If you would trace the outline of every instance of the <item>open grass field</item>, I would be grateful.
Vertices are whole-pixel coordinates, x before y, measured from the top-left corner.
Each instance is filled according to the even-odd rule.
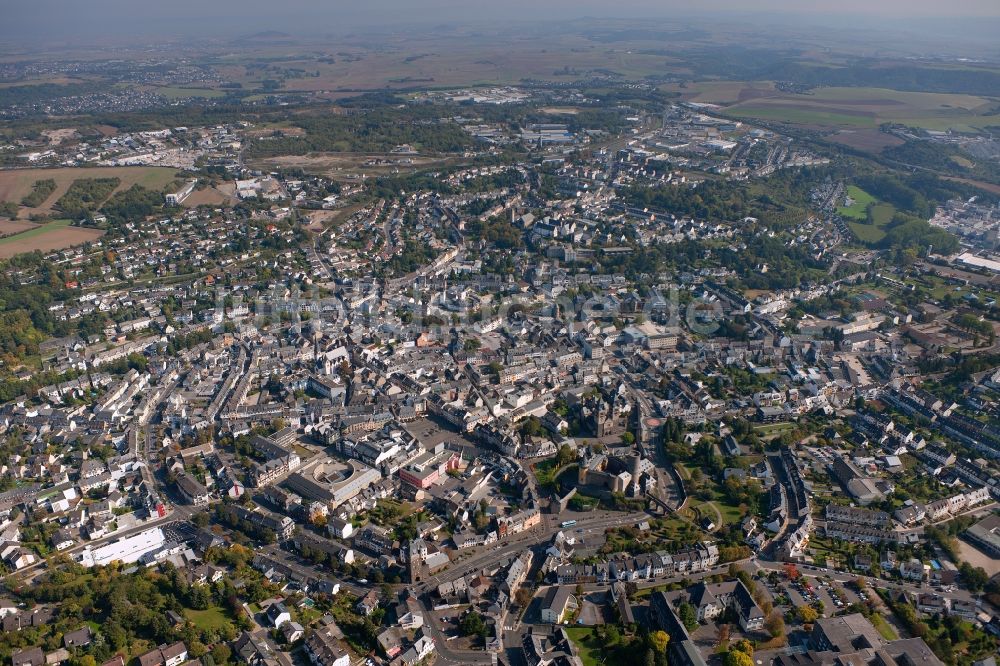
[[[878,124],[874,115],[856,112],[825,109],[815,105],[801,105],[790,102],[786,103],[769,102],[765,103],[760,99],[750,103],[731,106],[725,109],[727,114],[743,119],[755,119],[801,125],[829,127],[842,127],[875,128]]]
[[[887,203],[881,202],[872,207],[872,220],[874,225],[881,228],[886,226],[892,219],[896,212],[894,206]]]
[[[861,242],[871,243],[877,243],[885,237],[884,229],[891,221],[896,211],[892,205],[884,202],[880,202],[866,192],[853,185],[848,187],[848,195],[853,201],[852,206],[843,206],[838,209],[838,213],[843,217],[848,219],[848,226]],[[872,223],[868,224],[868,216],[867,209],[870,204],[872,208]]]
[[[185,617],[201,630],[217,630],[229,622],[229,620],[223,608],[217,606],[202,610],[185,609],[184,612]]]
[[[36,208],[22,210],[41,213],[49,212],[54,204],[68,189],[74,180],[85,178],[98,178],[117,177],[122,181],[116,191],[127,189],[136,184],[154,190],[160,190],[175,179],[176,169],[161,167],[92,167],[78,168],[68,167],[51,169],[17,169],[0,171],[0,201],[11,201],[19,203],[23,197],[30,193],[33,185],[38,180],[51,179],[55,181],[57,186],[54,192]]]
[[[875,226],[858,222],[849,222],[848,226],[858,239],[866,243],[878,243],[885,237],[885,233],[879,228]]]
[[[26,252],[41,251],[45,252],[63,249],[98,239],[105,233],[101,230],[69,226],[72,220],[64,219],[40,225],[31,225],[31,228],[16,234],[0,238],[0,258],[7,258]]]
[[[876,130],[881,123],[892,122],[933,130],[953,129],[966,132],[992,123],[991,116],[986,115],[997,105],[997,99],[972,95],[908,92],[880,88],[818,87],[804,94],[787,93],[767,88],[759,82],[745,82],[742,90],[736,91],[736,82],[728,82],[726,88],[716,83],[695,95],[691,101],[712,101],[722,103],[725,97],[737,97],[726,106],[726,112],[733,116],[804,125],[845,129],[839,141],[865,149],[875,148],[869,144],[890,142],[869,132],[851,134],[863,130]],[[706,84],[692,84],[696,87]]]
[[[852,205],[839,207],[837,212],[842,216],[858,220],[867,220],[867,205],[876,203],[876,199],[866,192],[855,186],[852,185],[848,187],[848,196],[852,201]]]

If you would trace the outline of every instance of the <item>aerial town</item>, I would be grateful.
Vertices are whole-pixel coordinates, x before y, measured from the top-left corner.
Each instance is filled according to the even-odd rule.
[[[184,60],[156,72],[139,61],[79,67],[138,84],[0,104],[9,125],[0,136],[0,394],[0,657],[11,666],[324,666],[681,664],[687,666],[994,666],[1000,642],[1000,198],[987,175],[950,178],[883,164],[767,118],[739,118],[717,103],[670,96],[648,81],[585,78],[486,86],[436,86],[352,103],[276,98],[233,109],[201,97],[164,107],[163,86],[225,86],[224,71]],[[896,122],[881,128],[886,141],[952,150],[988,150],[991,138],[935,134]],[[0,65],[0,78],[14,80],[76,70],[63,60]]]

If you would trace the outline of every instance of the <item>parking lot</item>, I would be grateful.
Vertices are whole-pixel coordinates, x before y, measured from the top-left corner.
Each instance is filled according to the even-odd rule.
[[[793,583],[782,582],[774,589],[778,592],[787,594],[793,606],[812,605],[818,601],[823,603],[824,615],[831,616],[853,604],[867,601],[867,594],[863,597],[849,585],[835,581],[826,580],[821,573],[817,576],[805,575]]]

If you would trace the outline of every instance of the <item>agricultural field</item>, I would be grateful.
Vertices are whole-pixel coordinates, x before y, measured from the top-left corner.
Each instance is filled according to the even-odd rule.
[[[281,92],[393,89],[464,87],[478,85],[514,85],[526,78],[553,81],[573,80],[589,74],[614,74],[637,79],[669,71],[688,72],[684,65],[675,63],[669,56],[635,49],[611,48],[605,43],[595,43],[583,37],[568,35],[551,35],[543,48],[530,36],[507,35],[492,38],[484,34],[477,45],[450,42],[447,38],[413,42],[405,39],[378,51],[355,47],[341,52],[327,61],[305,55],[300,59],[284,60],[264,68],[245,66],[242,53],[212,64],[218,73],[229,81],[242,84],[244,90],[255,90],[264,79],[281,80]]]
[[[819,87],[802,94],[769,91],[755,81],[736,93],[737,100],[725,107],[726,113],[737,117],[844,130],[841,142],[847,145],[874,143],[873,134],[859,130],[876,130],[883,123],[891,122],[932,130],[973,131],[991,123],[991,117],[987,115],[998,104],[996,99],[974,95],[909,92],[878,88]],[[730,93],[714,95],[716,99],[734,96],[735,85],[730,81]],[[711,88],[693,98],[711,99]]]
[[[154,190],[161,190],[175,180],[176,169],[161,167],[95,167],[75,168],[69,167],[52,169],[21,169],[0,171],[0,201],[11,201],[20,203],[23,198],[31,193],[34,185],[38,181],[49,179],[56,181],[56,188],[37,207],[21,209],[21,216],[26,217],[30,214],[50,215],[54,205],[69,189],[75,180],[89,178],[118,178],[121,182],[115,191],[127,189],[136,184]]]
[[[222,97],[226,95],[226,91],[215,89],[203,88],[168,87],[162,86],[151,86],[146,88],[149,92],[160,95],[170,100],[188,99],[198,97],[209,99]]]
[[[37,251],[48,252],[67,248],[96,240],[104,234],[103,230],[70,226],[72,221],[67,219],[62,219],[38,225],[31,224],[29,228],[18,233],[0,238],[0,259],[7,258],[23,253]]]
[[[767,97],[779,94],[776,90],[773,82],[767,81],[700,81],[681,85],[673,84],[660,87],[664,91],[678,94],[686,101],[702,104],[732,105],[763,97]]]
[[[14,221],[4,220],[0,220],[0,238],[4,238],[10,236],[31,230],[37,227],[38,225],[25,221],[20,220]]]
[[[225,193],[215,188],[207,187],[207,188],[193,191],[184,201],[182,205],[187,208],[193,208],[202,205],[215,206],[232,204],[234,200],[233,196]]]
[[[947,180],[969,184],[997,195],[1000,195],[1000,185],[971,179],[949,176],[943,177]]]
[[[904,140],[894,135],[871,128],[844,128],[826,138],[831,141],[854,149],[871,153],[878,153],[884,149],[902,145]]]

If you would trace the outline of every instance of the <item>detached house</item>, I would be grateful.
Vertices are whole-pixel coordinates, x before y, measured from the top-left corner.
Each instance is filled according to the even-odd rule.
[[[163,645],[139,656],[138,658],[140,666],[179,666],[187,660],[188,654],[186,645],[183,642],[179,641],[170,645]]]

